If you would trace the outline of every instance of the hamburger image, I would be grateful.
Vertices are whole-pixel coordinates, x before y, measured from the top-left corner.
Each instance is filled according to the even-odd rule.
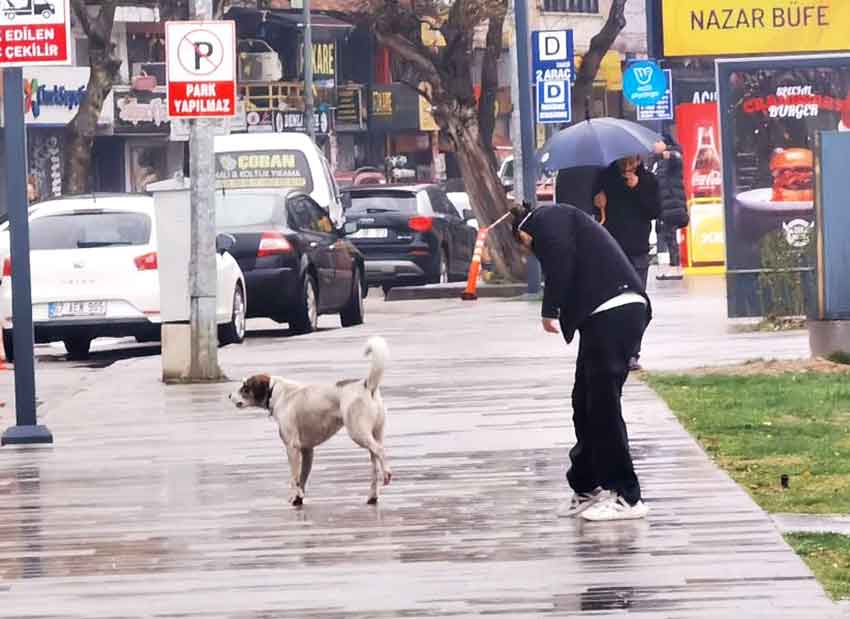
[[[773,186],[772,199],[776,202],[812,202],[814,198],[814,183],[813,154],[811,150],[800,148],[790,148],[776,151],[770,163],[770,170],[773,176]]]

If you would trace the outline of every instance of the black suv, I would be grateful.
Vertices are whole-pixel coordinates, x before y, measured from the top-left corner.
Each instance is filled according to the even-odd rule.
[[[385,291],[395,286],[441,283],[466,279],[478,232],[463,220],[443,190],[432,185],[401,186],[371,185],[349,188],[342,194],[348,230],[354,229],[347,236],[365,257],[367,279],[369,286],[382,286]]]

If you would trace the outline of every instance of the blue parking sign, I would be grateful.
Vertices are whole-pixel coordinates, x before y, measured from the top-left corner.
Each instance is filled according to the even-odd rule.
[[[571,123],[571,85],[569,80],[556,80],[554,81],[541,81],[537,83],[537,121],[542,124],[555,123]]]
[[[664,95],[660,101],[653,105],[646,106],[642,105],[636,108],[638,121],[647,121],[670,120],[674,120],[674,111],[672,87],[672,72],[669,68],[664,70],[667,85]]]
[[[635,106],[651,106],[659,102],[664,96],[667,84],[666,76],[658,64],[651,60],[641,60],[629,64],[624,72],[623,85],[623,93],[626,99]]]
[[[557,31],[532,31],[532,66],[534,83],[565,80],[574,83],[575,75],[574,40],[573,30],[559,30]]]

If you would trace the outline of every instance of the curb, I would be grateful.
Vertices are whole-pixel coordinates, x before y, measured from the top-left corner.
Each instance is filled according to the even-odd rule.
[[[387,301],[400,301],[446,299],[459,299],[467,286],[463,283],[454,283],[450,284],[438,284],[422,286],[415,286],[392,288],[384,299]],[[476,293],[479,298],[511,298],[520,297],[525,293],[527,288],[525,283],[519,284],[504,284],[494,285],[484,284],[479,286]]]

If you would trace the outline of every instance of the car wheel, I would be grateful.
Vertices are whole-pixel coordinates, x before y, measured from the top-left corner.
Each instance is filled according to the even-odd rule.
[[[13,335],[11,331],[4,330],[2,336],[3,345],[7,362],[14,363],[14,356]]]
[[[341,323],[343,327],[349,327],[359,325],[364,322],[364,299],[362,291],[362,282],[359,269],[355,269],[353,276],[353,281],[350,299],[345,307],[340,314]]]
[[[42,16],[45,20],[49,20],[53,15],[53,11],[52,11],[48,9],[44,9],[41,14]]]
[[[234,290],[231,321],[219,328],[219,340],[221,345],[225,346],[231,344],[240,344],[244,341],[246,332],[246,308],[245,297],[240,285]]]
[[[67,338],[63,340],[66,350],[70,359],[75,360],[84,360],[89,357],[92,338],[84,337],[74,337],[72,338]]]
[[[304,278],[302,287],[301,296],[298,302],[296,313],[289,322],[292,330],[297,333],[302,334],[310,333],[316,330],[318,319],[318,296],[315,281],[312,275],[308,273]]]

